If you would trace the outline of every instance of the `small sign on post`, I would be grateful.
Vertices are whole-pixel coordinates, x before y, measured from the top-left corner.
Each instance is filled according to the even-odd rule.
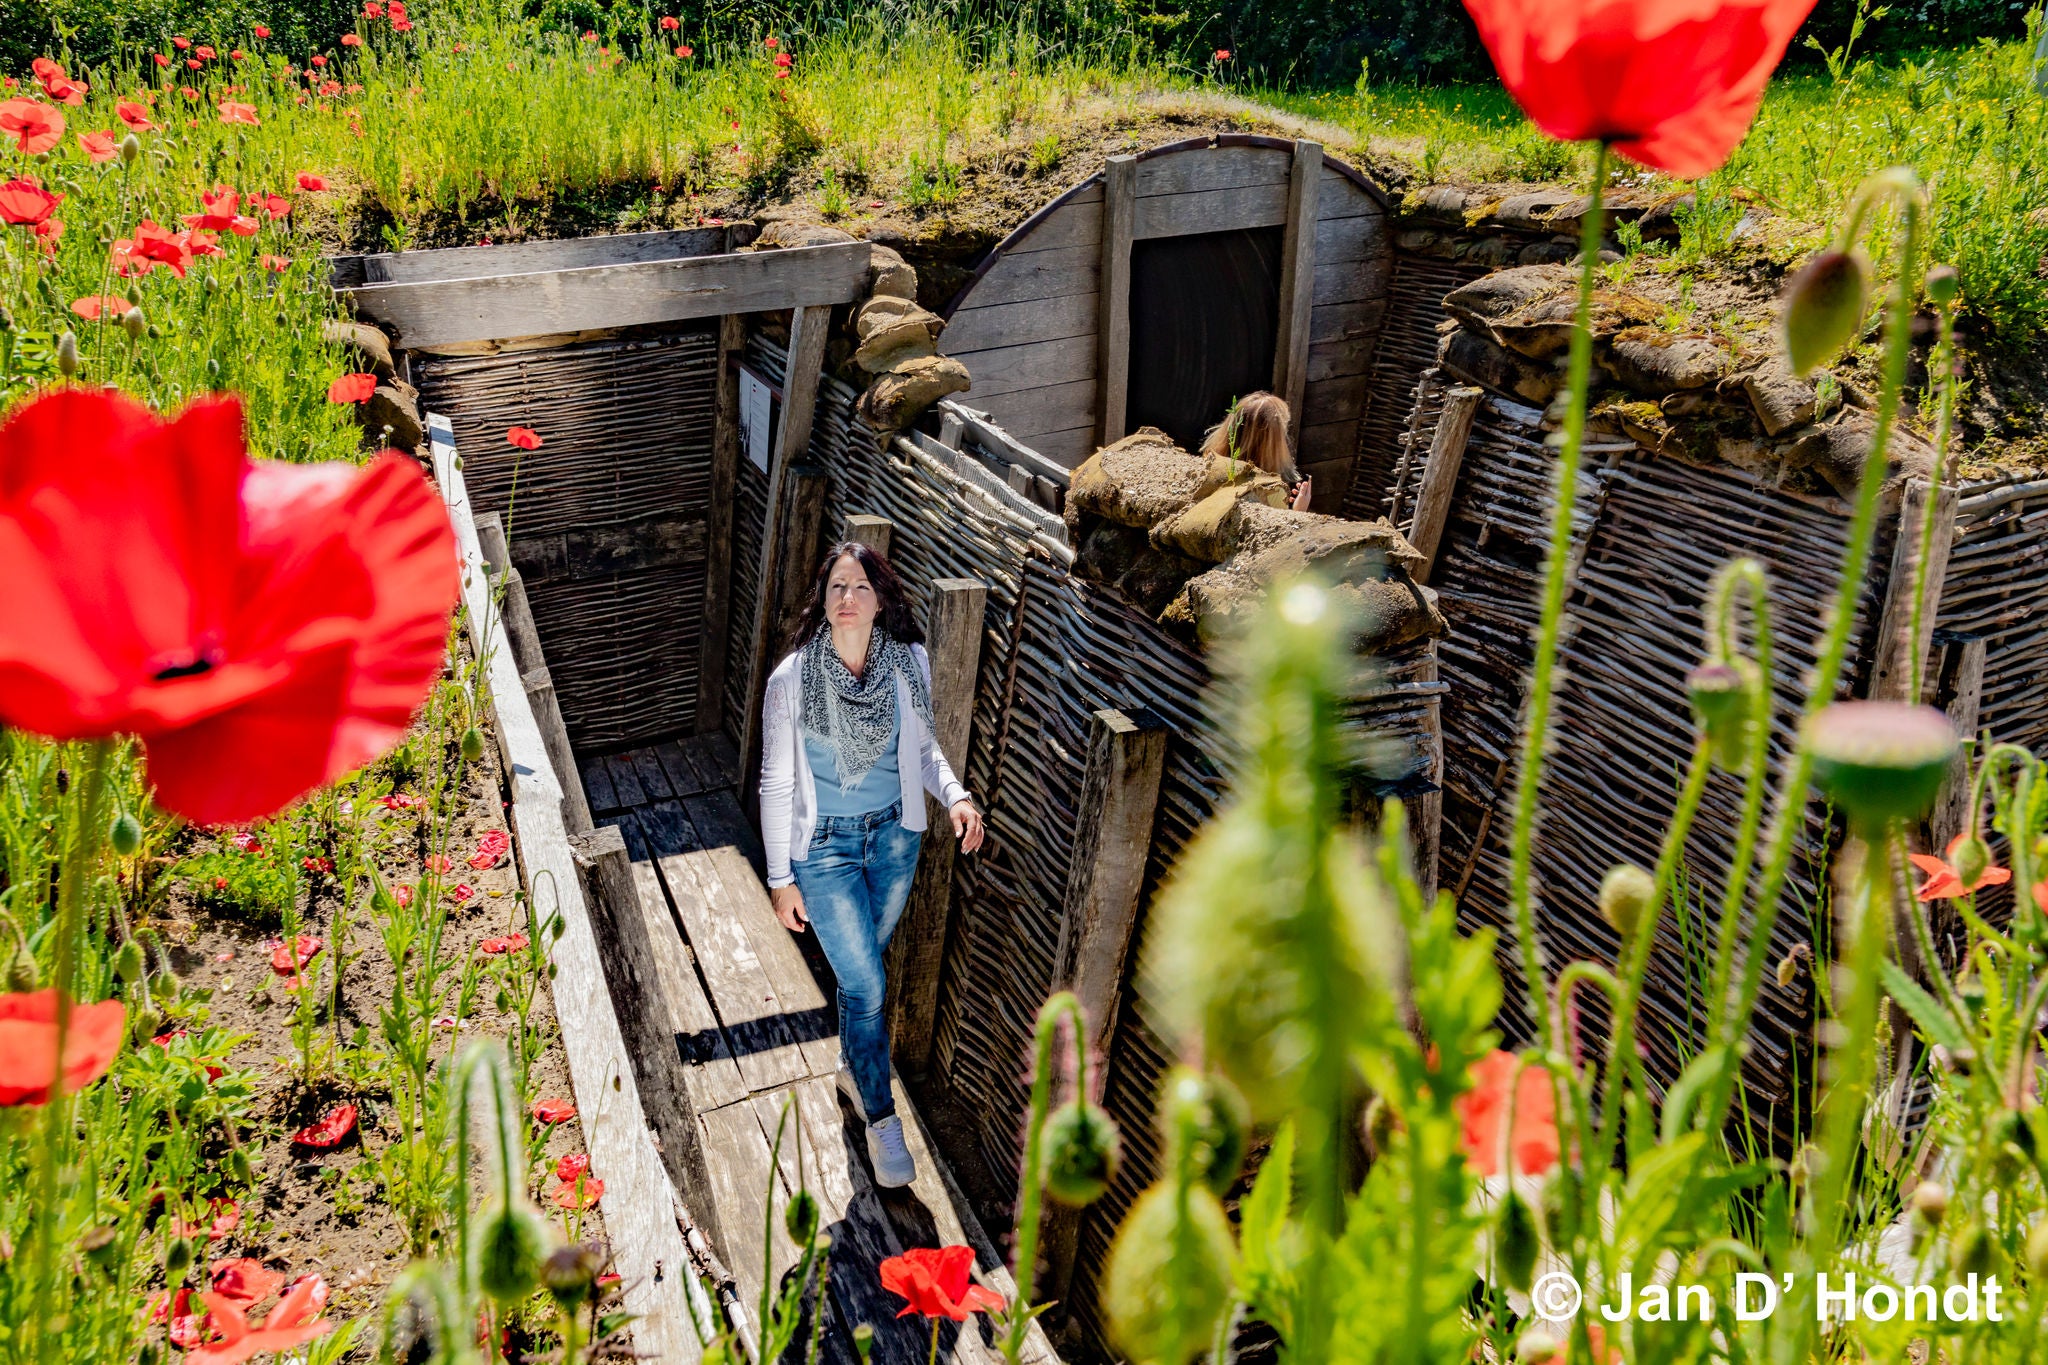
[[[742,446],[751,462],[764,474],[768,472],[774,421],[774,391],[768,383],[745,365],[738,366],[740,394],[739,423]]]

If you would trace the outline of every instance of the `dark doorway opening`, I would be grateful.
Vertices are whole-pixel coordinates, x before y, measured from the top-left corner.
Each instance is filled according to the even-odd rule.
[[[1164,430],[1186,449],[1196,450],[1206,429],[1221,420],[1235,398],[1270,387],[1273,370],[1284,228],[1276,226],[1136,241],[1133,245],[1129,310],[1131,322],[1126,419],[1129,430],[1148,424]]]

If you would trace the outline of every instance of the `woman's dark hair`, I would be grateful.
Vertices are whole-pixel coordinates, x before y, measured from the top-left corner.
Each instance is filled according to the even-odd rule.
[[[833,568],[841,558],[852,557],[859,563],[876,594],[879,606],[877,622],[895,639],[906,644],[922,643],[924,638],[902,584],[885,557],[869,545],[846,540],[831,547],[816,572],[811,593],[785,644],[785,653],[799,648],[826,624],[827,589]]]

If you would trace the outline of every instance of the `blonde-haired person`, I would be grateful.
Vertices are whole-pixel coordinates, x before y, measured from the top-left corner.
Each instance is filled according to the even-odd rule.
[[[1310,480],[1298,474],[1290,454],[1288,438],[1289,409],[1284,401],[1272,393],[1260,391],[1241,397],[1224,419],[1207,432],[1200,453],[1212,461],[1245,462],[1283,486],[1275,489],[1274,504],[1300,511],[1308,510],[1312,495]]]

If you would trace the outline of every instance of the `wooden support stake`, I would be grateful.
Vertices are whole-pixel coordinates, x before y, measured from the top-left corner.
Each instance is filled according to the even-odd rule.
[[[699,1123],[682,1073],[684,1064],[677,1038],[688,1030],[663,989],[654,935],[662,932],[680,938],[663,905],[661,922],[652,922],[653,909],[642,901],[621,831],[616,825],[569,836],[578,871],[585,873],[599,925],[598,944],[613,1005],[638,1080],[641,1105],[656,1136],[663,1164],[693,1215],[715,1241],[719,1238],[717,1210]]]
[[[1426,583],[1432,571],[1450,509],[1463,456],[1484,391],[1475,387],[1461,387],[1447,390],[1416,495],[1415,510],[1406,536],[1422,557],[1422,564],[1411,574],[1416,583]]]
[[[1443,794],[1445,749],[1442,725],[1441,695],[1424,699],[1427,709],[1421,739],[1429,760],[1428,777],[1435,787],[1408,803],[1411,814],[1410,841],[1416,878],[1420,886],[1424,905],[1434,905],[1440,877]],[[1440,676],[1436,645],[1433,640],[1428,647],[1427,660],[1418,681],[1436,683]]]
[[[1309,140],[1296,140],[1290,177],[1287,222],[1284,236],[1272,391],[1286,402],[1292,419],[1289,425],[1290,448],[1298,448],[1307,371],[1314,287],[1318,189],[1322,172],[1322,146]]]
[[[494,512],[477,518],[478,536],[485,562],[492,579],[500,586],[502,599],[500,621],[517,670],[522,673],[545,666],[539,634],[519,571],[512,567],[508,541],[500,515]]]
[[[893,536],[893,523],[884,517],[867,514],[853,513],[846,517],[846,535],[848,540],[868,546],[886,559],[890,552]]]
[[[762,556],[757,577],[759,606],[748,653],[751,663],[747,709],[741,720],[742,789],[751,794],[758,782],[759,710],[777,638],[782,627],[776,608],[782,598],[778,574],[789,562],[779,534],[785,490],[790,468],[803,460],[812,432],[816,397],[831,318],[830,306],[800,308],[793,312],[783,390],[783,408],[771,458],[763,526]],[[808,574],[810,565],[797,571]]]
[[[701,735],[723,727],[725,683],[730,643],[731,571],[733,556],[733,510],[740,453],[738,361],[744,350],[745,326],[740,315],[726,315],[720,323],[710,490],[706,531],[708,553],[696,707],[696,729]]]
[[[563,824],[570,834],[580,834],[593,828],[594,823],[577,761],[570,742],[549,671],[544,665],[525,672],[521,679],[549,758],[563,790]]]
[[[1098,444],[1108,445],[1126,434],[1130,328],[1129,298],[1133,232],[1136,210],[1137,157],[1126,155],[1107,158],[1104,175],[1098,307]]]
[[[1922,698],[1911,695],[1913,662],[1926,660],[1930,648],[1955,530],[1957,499],[1953,485],[1933,490],[1925,478],[1909,481],[1903,492],[1884,605],[1879,622],[1869,694],[1871,700],[1918,702]],[[1926,600],[1917,640],[1909,640],[1922,522],[1930,496],[1935,498],[1934,535],[1927,563]],[[1928,675],[1923,667],[1921,677],[1923,694]]]
[[[913,888],[889,950],[887,969],[894,1058],[904,1073],[921,1077],[930,1070],[940,974],[950,927],[956,846],[947,810],[937,799],[927,797],[927,830]],[[932,669],[931,698],[938,746],[958,772],[964,772],[970,739],[988,587],[977,579],[945,578],[933,582],[926,646]]]
[[[1151,843],[1163,772],[1168,731],[1154,718],[1142,723],[1117,710],[1094,712],[1073,840],[1073,853],[1052,977],[1053,990],[1069,989],[1077,996],[1089,1025],[1095,1090],[1100,1094],[1117,1022],[1118,997],[1139,912],[1139,897]],[[1080,1222],[1078,1211],[1055,1205],[1046,1221],[1044,1247],[1049,1276],[1044,1298],[1065,1303],[1072,1283]]]
[[[1967,741],[1977,738],[1988,643],[1981,639],[1955,640],[1946,645],[1936,680],[1936,703],[1943,705],[1959,737]],[[1942,787],[1928,820],[1928,851],[1945,850],[1950,841],[1969,826],[1970,785],[1965,764],[1959,755]]]

